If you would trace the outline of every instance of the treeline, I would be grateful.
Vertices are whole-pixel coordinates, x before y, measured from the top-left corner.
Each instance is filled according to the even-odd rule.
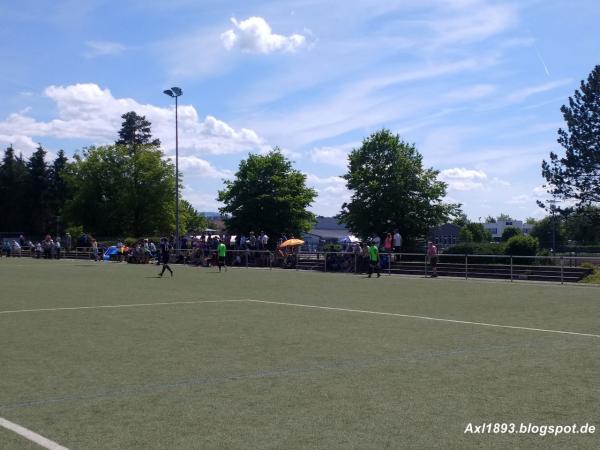
[[[122,115],[124,120],[117,141],[111,145],[86,148],[69,160],[61,149],[53,162],[46,161],[47,151],[40,145],[30,158],[25,159],[10,146],[5,150],[0,169],[0,232],[22,232],[34,236],[40,236],[46,233],[61,234],[69,227],[85,230],[99,236],[157,236],[173,233],[175,229],[175,167],[160,149],[160,141],[152,139],[149,121],[133,112]],[[206,220],[186,200],[180,200],[180,233],[206,228]]]
[[[11,232],[18,232],[25,231],[35,234],[41,234],[56,229],[64,214],[65,204],[71,195],[69,185],[66,179],[68,162],[63,151],[59,151],[55,160],[51,163],[47,163],[45,158],[47,153],[40,145],[30,158],[25,159],[10,146],[5,150],[0,167],[0,231]]]

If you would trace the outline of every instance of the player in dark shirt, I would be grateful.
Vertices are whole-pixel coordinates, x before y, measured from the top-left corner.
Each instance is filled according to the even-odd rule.
[[[159,277],[162,277],[166,269],[169,271],[173,278],[173,272],[169,265],[168,266],[169,261],[170,251],[168,242],[166,238],[162,238],[160,246],[160,258],[163,266]]]

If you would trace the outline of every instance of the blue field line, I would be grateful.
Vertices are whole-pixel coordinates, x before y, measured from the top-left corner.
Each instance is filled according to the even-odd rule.
[[[231,382],[290,376],[316,373],[329,370],[369,368],[383,366],[389,366],[407,362],[417,362],[428,359],[450,357],[475,354],[508,352],[518,350],[528,350],[548,347],[557,348],[547,340],[540,339],[511,345],[459,348],[440,351],[412,352],[398,357],[391,358],[336,362],[305,367],[275,369],[244,374],[238,374],[226,375],[219,377],[184,380],[175,382],[132,386],[90,393],[75,394],[65,396],[0,404],[0,411],[86,400],[92,400],[127,397],[151,393],[156,391],[206,385],[221,384]]]

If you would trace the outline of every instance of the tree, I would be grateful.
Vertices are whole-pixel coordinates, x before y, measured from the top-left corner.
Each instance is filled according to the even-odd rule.
[[[468,223],[462,228],[469,232],[473,242],[491,242],[492,238],[491,232],[484,227],[483,224],[477,223]]]
[[[458,215],[453,219],[451,223],[457,226],[462,227],[470,223],[470,222],[467,216],[464,212],[458,212]]]
[[[527,217],[525,220],[526,225],[527,224],[534,225],[539,221],[536,218],[532,217]]]
[[[490,215],[485,218],[485,223],[496,223],[496,218]]]
[[[86,148],[82,155],[75,155],[70,182],[74,190],[73,198],[68,204],[68,215],[72,223],[83,225],[86,231],[106,236],[119,236],[130,235],[136,237],[172,232],[174,228],[174,216],[175,178],[173,164],[168,160],[164,160],[162,152],[154,146],[139,145],[133,155],[126,146],[118,145]]]
[[[188,201],[182,199],[180,202],[180,223],[181,227],[180,234],[184,234],[194,232],[200,232],[207,228],[208,222],[205,216],[201,215]]]
[[[542,175],[546,179],[548,192],[556,198],[566,200],[574,200],[578,207],[588,206],[600,202],[600,65],[597,65],[589,75],[587,81],[581,81],[579,90],[576,90],[573,97],[569,97],[569,106],[563,105],[561,109],[567,129],[558,129],[558,143],[566,150],[563,158],[551,151],[549,161],[542,161]],[[545,207],[540,201],[540,206]]]
[[[507,241],[514,236],[522,235],[522,230],[516,227],[510,226],[505,228],[504,228],[501,239],[503,241]]]
[[[468,242],[473,242],[474,238],[472,233],[468,228],[464,227],[460,229],[459,234],[459,240],[461,243]]]
[[[298,236],[301,232],[309,230],[315,222],[315,216],[307,210],[316,196],[316,191],[305,186],[307,176],[292,168],[292,163],[283,156],[279,148],[275,147],[272,151],[265,155],[250,154],[247,159],[241,161],[234,180],[225,180],[224,189],[219,191],[218,200],[226,205],[219,210],[225,217],[225,224],[230,231],[237,233],[244,233],[265,231],[269,236],[275,237],[282,233]]]
[[[139,116],[135,111],[131,111],[121,116],[123,120],[121,129],[119,132],[119,138],[116,142],[117,145],[123,145],[128,147],[133,153],[138,145],[148,145],[156,147],[160,147],[160,139],[152,139],[151,128],[151,123],[146,120],[145,116]]]
[[[505,251],[505,255],[526,256],[532,256],[536,255],[538,247],[538,242],[536,238],[530,236],[516,235],[507,240]]]
[[[536,222],[530,233],[531,236],[537,239],[541,248],[547,249],[551,249],[554,242],[557,246],[563,244],[565,240],[565,231],[564,222],[558,214],[553,218],[549,216]]]
[[[503,213],[501,213],[497,218],[497,220],[498,222],[503,221],[511,221],[513,220],[511,216],[507,214]]]
[[[27,169],[22,157],[16,157],[13,147],[9,146],[5,151],[4,156],[0,165],[0,230],[5,231],[28,231],[24,229],[27,210],[24,206],[26,195],[26,183]]]
[[[49,225],[52,221],[50,182],[50,171],[48,165],[45,160],[46,152],[40,144],[27,163],[27,175],[26,202],[25,202],[28,219],[27,224],[27,228],[29,232],[39,235],[43,233],[47,233]]]
[[[361,147],[353,150],[349,156],[348,172],[344,176],[347,188],[352,192],[351,200],[343,204],[337,220],[346,224],[352,232],[364,238],[373,234],[381,235],[398,227],[405,239],[410,240],[426,235],[431,227],[436,226],[459,214],[459,205],[443,203],[447,185],[437,179],[439,172],[431,168],[423,169],[422,156],[413,145],[401,140],[398,135],[393,135],[389,130],[383,129],[364,139]]]
[[[68,176],[69,165],[68,160],[63,150],[59,150],[50,170],[50,213],[64,220],[64,209],[65,205],[71,196],[71,190],[67,180]]]
[[[600,244],[600,207],[588,206],[578,209],[565,211],[564,222],[564,232],[569,240],[573,240],[579,244]]]

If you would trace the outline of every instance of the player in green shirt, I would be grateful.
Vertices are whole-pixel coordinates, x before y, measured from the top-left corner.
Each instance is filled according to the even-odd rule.
[[[226,246],[222,241],[218,244],[217,248],[218,264],[219,272],[221,272],[222,265],[223,266],[225,266],[225,271],[227,271],[227,267],[225,263],[226,255]]]
[[[378,278],[382,275],[380,274],[379,257],[379,251],[377,245],[374,243],[372,241],[368,247],[369,259],[369,269],[368,276],[370,279],[373,272],[373,269],[375,269]]]

